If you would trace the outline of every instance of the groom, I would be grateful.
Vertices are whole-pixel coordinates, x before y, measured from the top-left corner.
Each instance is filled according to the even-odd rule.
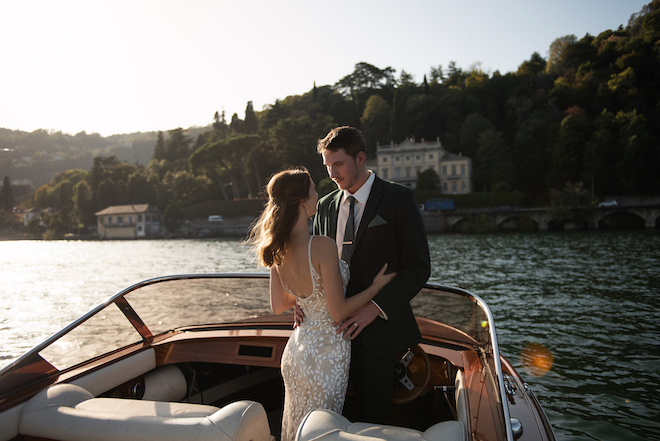
[[[360,131],[352,127],[344,126],[331,130],[324,139],[319,140],[317,148],[329,175],[339,188],[320,200],[314,222],[314,234],[326,235],[336,240],[340,256],[349,263],[351,275],[347,291],[347,297],[360,292],[370,286],[375,276],[386,262],[389,272],[397,272],[397,277],[380,291],[373,300],[341,324],[338,331],[353,339],[352,350],[351,375],[357,410],[365,414],[358,415],[358,420],[376,423],[387,423],[389,415],[393,372],[397,354],[422,340],[409,301],[422,289],[430,275],[430,258],[425,230],[414,195],[410,189],[379,178],[366,167],[366,144]],[[352,226],[349,217],[351,210],[354,216]]]

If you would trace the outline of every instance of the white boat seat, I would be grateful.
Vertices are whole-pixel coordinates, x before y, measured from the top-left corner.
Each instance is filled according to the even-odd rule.
[[[376,440],[395,441],[463,441],[465,437],[465,430],[463,424],[458,421],[447,421],[435,424],[424,432],[408,428],[359,422],[353,423],[344,417],[332,411],[324,409],[316,409],[307,414],[299,426],[296,437],[296,441],[372,441]]]
[[[43,390],[24,405],[19,421],[19,434],[52,439],[64,439],[74,441],[112,441],[117,440],[136,441],[205,440],[228,441],[272,441],[266,413],[262,405],[248,400],[235,402],[221,408],[196,404],[110,398],[96,398],[84,388],[70,384],[58,384]]]

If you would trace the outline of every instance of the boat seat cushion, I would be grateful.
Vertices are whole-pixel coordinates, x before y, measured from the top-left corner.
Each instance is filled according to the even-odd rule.
[[[19,423],[19,432],[24,435],[54,439],[64,439],[74,441],[100,441],[123,440],[129,441],[172,440],[267,441],[272,439],[265,411],[259,403],[247,400],[235,402],[221,408],[211,406],[183,403],[107,398],[95,398],[83,388],[68,383],[52,386],[33,397],[23,408]]]
[[[324,409],[316,409],[307,414],[300,425],[296,437],[296,441],[373,441],[377,439],[389,441],[420,441],[424,440],[435,441],[463,441],[465,437],[463,424],[457,421],[447,421],[436,424],[423,432],[408,428],[359,422],[353,423],[344,417],[332,411]]]

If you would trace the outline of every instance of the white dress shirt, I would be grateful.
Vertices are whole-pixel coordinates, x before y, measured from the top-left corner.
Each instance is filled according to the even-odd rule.
[[[354,234],[357,234],[364,211],[365,206],[369,197],[375,178],[375,173],[369,170],[369,178],[356,192],[352,194],[347,190],[343,190],[343,195],[340,203],[337,222],[336,242],[338,251],[338,256],[341,258],[342,251],[347,219],[349,214],[350,203],[347,198],[352,195],[355,199],[354,206]],[[388,319],[387,315],[374,300],[370,300],[380,311],[380,317],[386,320]]]
[[[337,222],[336,242],[338,250],[338,256],[341,257],[346,226],[350,204],[348,200],[348,196],[353,196],[356,200],[354,204],[354,234],[358,234],[357,233],[371,189],[375,180],[375,173],[369,171],[369,177],[365,183],[352,195],[348,190],[343,190],[343,195],[340,203]]]

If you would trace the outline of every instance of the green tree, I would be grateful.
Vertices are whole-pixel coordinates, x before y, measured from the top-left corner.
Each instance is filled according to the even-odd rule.
[[[226,138],[229,134],[230,129],[226,121],[225,113],[224,109],[220,114],[216,111],[214,117],[214,121],[212,126],[215,133],[217,139],[221,139]]]
[[[9,176],[5,176],[3,180],[3,184],[2,189],[0,192],[0,210],[12,211],[14,204],[14,197]]]
[[[512,159],[515,169],[515,188],[521,191],[538,194],[543,193],[547,188],[547,183],[550,166],[550,149],[556,138],[556,125],[548,118],[543,119],[537,118],[530,118],[524,121],[514,138]]]
[[[245,113],[244,127],[244,133],[249,135],[252,134],[256,134],[258,129],[258,125],[256,116],[253,107],[252,101],[248,101]]]
[[[182,207],[175,201],[168,204],[163,214],[165,227],[170,232],[176,231],[180,227],[183,222],[184,217],[185,213]]]
[[[460,131],[460,150],[463,155],[474,159],[476,155],[481,134],[489,130],[494,130],[495,126],[486,118],[478,114],[471,114],[466,117],[461,126]]]
[[[440,191],[440,177],[437,172],[433,169],[426,169],[418,174],[417,179],[416,190],[421,190]]]
[[[590,185],[593,195],[612,195],[617,194],[617,185],[615,172],[617,161],[617,154],[618,132],[615,121],[615,116],[610,112],[604,110],[596,119],[594,123],[594,131],[591,138],[587,143],[585,147],[585,154],[584,163],[585,167],[584,180]]]
[[[577,42],[577,37],[571,34],[555,39],[550,46],[548,59],[546,67],[547,72],[552,75],[561,75],[570,67],[569,60],[567,55],[569,46]]]
[[[390,101],[396,82],[394,77],[395,69],[389,67],[381,69],[364,62],[356,63],[354,72],[346,76],[337,82],[334,86],[334,90],[341,94],[352,102],[358,116],[362,114],[365,105],[368,98],[375,93],[381,94],[386,101]]]
[[[659,164],[657,146],[654,148],[651,136],[646,127],[647,121],[644,116],[634,110],[630,112],[619,112],[614,120],[619,128],[619,138],[617,148],[617,162],[615,168],[615,174],[617,185],[618,194],[653,194],[659,190],[657,171]]]
[[[251,196],[252,190],[247,175],[247,168],[250,164],[246,160],[253,149],[260,143],[261,139],[258,135],[238,135],[207,144],[196,150],[188,159],[194,173],[207,173],[225,195],[227,197],[224,187],[228,185],[231,187],[233,199],[241,198],[239,178],[243,177],[243,182],[247,194]]]
[[[591,127],[590,123],[581,117],[570,114],[562,120],[559,131],[559,136],[557,142],[553,148],[552,153],[551,186],[558,188],[569,182],[581,182],[585,169],[583,163],[587,141],[591,136]]]
[[[189,172],[185,171],[179,171],[175,173],[168,172],[163,180],[163,184],[170,196],[168,206],[173,202],[183,207],[191,205],[195,203],[202,202],[209,199],[209,189],[212,184],[211,180],[207,177],[202,175],[196,176]]]
[[[389,131],[390,123],[391,106],[379,95],[372,95],[368,100],[361,119],[363,134],[367,143],[367,158],[376,158],[376,147],[378,143],[386,144],[390,139]]]
[[[316,182],[327,176],[321,161],[316,151],[317,140],[331,130],[336,125],[329,115],[318,115],[314,118],[306,114],[297,116],[293,116],[280,120],[268,133],[268,142],[273,148],[278,168],[302,165],[308,169]]]
[[[514,168],[510,158],[509,149],[501,133],[494,130],[488,130],[480,134],[474,168],[474,175],[476,187],[483,190],[492,189],[498,184],[505,183],[510,184],[513,179],[514,173]]]
[[[175,161],[181,159],[187,159],[191,152],[190,146],[193,139],[185,135],[185,130],[181,128],[177,128],[169,131],[169,136],[165,144],[165,157],[156,159],[165,159],[169,161]]]
[[[92,192],[86,180],[82,180],[73,187],[73,200],[76,217],[84,226],[93,226],[96,222],[94,206],[94,202],[92,198]]]
[[[167,153],[163,135],[162,131],[159,131],[158,134],[156,143],[153,155],[153,159],[161,160],[167,158]]]
[[[410,87],[401,87],[401,86],[395,89],[392,108],[390,132],[390,140],[396,143],[400,143],[411,135],[409,128],[410,124],[409,120],[409,116],[406,110],[408,97],[414,92]]]

